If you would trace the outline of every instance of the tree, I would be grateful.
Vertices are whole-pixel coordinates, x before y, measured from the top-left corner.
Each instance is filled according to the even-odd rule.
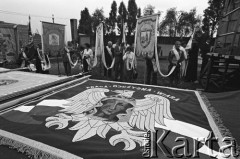
[[[181,13],[179,18],[178,25],[176,29],[177,29],[177,33],[181,36],[187,36],[194,31],[194,29],[197,23],[200,23],[200,17],[196,15],[196,8],[191,9],[189,12],[182,11],[179,13]]]
[[[224,0],[210,0],[208,1],[209,7],[204,10],[204,17],[202,22],[203,22],[202,30],[203,30],[205,34],[206,34],[211,38],[213,38],[213,36],[217,29],[219,20],[220,20],[222,15],[221,12],[224,6]]]
[[[123,1],[120,3],[120,5],[118,9],[119,16],[121,16],[121,18],[125,23],[127,18],[128,13],[125,5]]]
[[[117,5],[116,1],[113,1],[112,5],[111,6],[111,11],[110,11],[108,20],[109,24],[113,29],[115,25],[115,24],[117,21]]]
[[[118,7],[118,12],[119,14],[117,18],[117,24],[118,28],[120,28],[122,34],[122,32],[123,26],[121,25],[125,25],[124,24],[127,20],[128,13],[125,5],[123,1],[120,3],[119,9]]]
[[[95,32],[96,28],[101,22],[105,20],[103,8],[99,9],[97,8],[94,12],[92,16],[92,20],[93,32]]]
[[[183,36],[188,36],[193,32],[195,25],[201,20],[199,20],[197,15],[196,14],[196,10],[195,8],[190,10],[189,12],[183,11],[177,11],[176,8],[170,8],[169,10],[168,8],[166,15],[164,19],[161,23],[159,29],[160,36],[161,35],[168,35],[172,37],[178,36],[182,37]]]
[[[84,34],[91,35],[92,33],[92,19],[87,8],[85,8],[85,9],[81,11],[81,18],[79,22],[78,33],[82,33]]]
[[[149,4],[144,8],[143,13],[145,15],[151,15],[155,13],[155,7]]]
[[[138,12],[137,4],[136,4],[135,0],[129,0],[128,3],[128,18],[127,22],[128,28],[128,35],[130,36],[131,34],[134,30],[136,26],[137,19],[136,19]]]
[[[167,10],[166,15],[164,19],[160,25],[159,32],[161,34],[168,34],[170,36],[175,36],[176,34],[176,29],[178,14],[176,10],[176,8],[171,8]]]

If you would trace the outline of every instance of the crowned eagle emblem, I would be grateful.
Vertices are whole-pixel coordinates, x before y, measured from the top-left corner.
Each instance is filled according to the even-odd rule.
[[[146,48],[149,44],[151,41],[153,29],[151,25],[147,23],[146,23],[141,27],[140,32],[141,30],[140,35],[140,43],[143,48]]]
[[[152,94],[147,94],[144,99],[138,99],[132,98],[134,91],[126,90],[114,90],[115,95],[106,96],[105,93],[110,91],[109,89],[99,88],[91,88],[67,100],[68,102],[65,108],[59,111],[59,113],[46,119],[46,127],[57,126],[57,129],[66,129],[70,121],[76,124],[68,129],[70,130],[77,131],[72,141],[75,142],[85,140],[93,136],[97,135],[102,138],[106,138],[106,135],[111,128],[122,133],[112,136],[109,140],[110,144],[113,146],[120,142],[124,142],[125,146],[124,150],[132,150],[136,147],[136,143],[139,143],[140,147],[144,145],[143,140],[144,135],[148,130],[155,131],[154,126],[155,122],[164,126],[164,118],[174,120],[170,111],[170,104],[169,100],[161,96]]]

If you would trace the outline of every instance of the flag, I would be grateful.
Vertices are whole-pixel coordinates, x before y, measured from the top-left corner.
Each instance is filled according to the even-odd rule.
[[[58,52],[62,50],[65,46],[65,25],[61,24],[45,22],[42,22],[42,36],[43,46],[44,52],[51,52],[51,56],[57,56]]]
[[[28,31],[28,35],[31,36],[32,36],[31,25],[31,18],[29,14],[29,20]]]
[[[146,56],[149,58],[153,58],[155,46],[155,44],[157,40],[157,28],[158,14],[154,14],[156,15],[153,15],[145,17],[141,17],[137,20],[137,24],[135,38],[135,45],[136,47],[135,52],[137,56],[140,56],[145,58]]]
[[[96,30],[96,34],[95,49],[95,55],[93,65],[94,68],[97,64],[97,58],[98,56],[102,56],[104,51],[104,47],[103,34],[103,23],[101,23],[97,26]]]
[[[221,122],[221,129],[218,128],[218,123],[214,119],[217,115],[211,115],[211,111],[210,106],[202,96],[196,91],[178,89],[129,83],[120,83],[109,81],[88,80],[81,83],[62,90],[33,101],[26,102],[25,104],[1,114],[0,117],[0,144],[10,147],[35,158],[95,158],[117,159],[124,158],[143,159],[143,148],[147,148],[145,142],[144,137],[148,131],[156,134],[157,138],[163,136],[164,132],[168,132],[162,143],[167,150],[173,150],[174,147],[182,145],[187,140],[189,145],[185,145],[191,154],[199,151],[199,158],[204,159],[210,159],[213,154],[220,149],[218,144],[222,144],[222,138],[219,133],[224,132],[223,127]],[[214,142],[213,147],[205,145],[203,140],[210,137],[212,132],[214,133],[213,137],[218,137],[220,142]],[[161,149],[157,147],[158,158],[165,159],[170,158],[164,154]],[[176,140],[185,138],[180,143]],[[170,151],[169,151],[169,155],[175,155]],[[12,158],[19,158],[18,155]],[[199,147],[195,148],[196,144]]]

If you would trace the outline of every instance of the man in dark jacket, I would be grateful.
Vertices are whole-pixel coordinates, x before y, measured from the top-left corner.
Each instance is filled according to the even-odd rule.
[[[207,53],[209,53],[211,48],[210,41],[209,39],[205,41],[207,42],[203,44],[201,48],[202,63],[201,69],[201,73],[203,73],[204,69],[208,62]]]
[[[110,41],[109,41],[107,46],[104,48],[105,59],[106,67],[108,68],[104,68],[104,76],[106,76],[110,78],[111,78],[112,74],[112,68],[110,68],[112,64],[112,62],[114,58],[114,50],[112,46],[112,42]]]
[[[38,53],[37,48],[34,44],[33,38],[30,34],[29,38],[29,42],[27,46],[26,46],[24,51],[26,54],[28,60],[30,64],[33,63],[35,64],[36,68],[36,73],[41,73],[43,72],[41,64],[41,59],[39,57]],[[35,63],[33,62],[35,59]]]
[[[118,80],[122,81],[123,63],[123,56],[124,46],[124,42],[123,45],[122,43],[120,47],[119,42],[118,40],[114,49],[115,57],[115,64],[114,69],[115,67],[114,71],[115,69],[115,79],[113,79],[117,81]]]

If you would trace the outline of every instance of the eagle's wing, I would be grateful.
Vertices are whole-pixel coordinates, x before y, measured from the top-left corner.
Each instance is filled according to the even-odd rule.
[[[156,122],[161,125],[165,125],[164,122],[164,118],[175,120],[174,119],[172,116],[170,109],[170,103],[168,99],[164,97],[158,95],[148,94],[149,95],[145,95],[145,99],[136,100],[136,105],[133,110],[132,114],[130,118],[129,123],[132,127],[136,127],[141,130],[148,130],[155,131],[154,127],[155,123]]]
[[[109,90],[108,89],[100,88],[91,88],[93,89],[89,89],[70,98],[66,100],[70,102],[64,105],[69,107],[66,108],[59,111],[61,111],[61,112],[74,114],[78,114],[83,113],[83,112],[88,110],[94,106],[96,104],[103,98],[106,97],[105,92],[109,92]]]

